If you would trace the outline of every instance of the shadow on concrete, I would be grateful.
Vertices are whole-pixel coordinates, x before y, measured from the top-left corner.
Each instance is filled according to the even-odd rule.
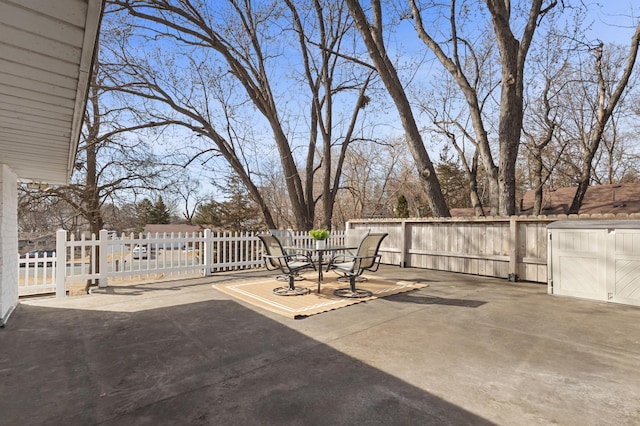
[[[486,304],[488,302],[482,301],[448,298],[427,296],[414,292],[409,292],[386,297],[388,300],[427,305],[444,305],[473,308],[477,308]]]
[[[20,304],[7,327],[0,331],[0,394],[1,424],[118,424],[214,424],[218,425],[241,424],[281,425],[286,424],[381,424],[492,424],[478,416],[291,329],[232,301],[216,300],[135,312],[115,312],[51,308]],[[394,300],[421,303],[457,304],[450,299],[398,296]]]
[[[142,294],[158,290],[160,284],[162,290],[181,292],[186,288],[193,287],[200,287],[204,278],[200,276],[192,276],[188,277],[182,276],[177,276],[164,279],[158,279],[143,281],[137,281],[127,284],[115,282],[110,284],[103,289],[93,285],[90,289],[90,293],[118,294],[119,295],[138,296]],[[252,278],[273,277],[272,273],[261,271],[240,271],[236,272],[221,272],[205,278],[214,285],[217,282],[227,282],[237,280],[246,280]],[[35,295],[39,297],[42,295]]]

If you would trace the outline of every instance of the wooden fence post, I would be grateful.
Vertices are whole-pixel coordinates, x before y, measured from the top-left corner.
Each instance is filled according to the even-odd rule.
[[[103,229],[99,231],[99,239],[98,243],[99,253],[99,265],[98,288],[106,288],[108,284],[108,256],[109,234],[107,230]]]
[[[517,216],[510,216],[510,225],[509,252],[509,268],[508,281],[514,282],[518,280],[518,263],[519,233],[519,229],[518,225]]]
[[[400,267],[403,268],[407,267],[408,248],[407,247],[409,239],[407,236],[407,224],[406,220],[401,220],[401,227],[400,232],[401,236],[400,247]]]
[[[67,253],[66,248],[67,230],[58,230],[56,234],[56,297],[66,297],[66,275]]]
[[[210,276],[212,272],[212,268],[211,264],[213,257],[213,250],[214,242],[213,242],[211,229],[204,229],[204,241],[203,243],[204,247],[203,252],[204,276]]]

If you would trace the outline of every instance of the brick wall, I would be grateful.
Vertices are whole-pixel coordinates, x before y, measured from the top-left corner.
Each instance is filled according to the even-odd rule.
[[[0,163],[0,326],[3,326],[6,321],[18,302],[18,246],[17,223],[17,177],[8,166]]]

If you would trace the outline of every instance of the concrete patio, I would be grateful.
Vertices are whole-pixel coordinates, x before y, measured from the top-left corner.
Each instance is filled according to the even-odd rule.
[[[549,296],[544,285],[389,266],[378,272],[388,278],[427,281],[428,288],[380,299],[299,320],[291,320],[243,304],[212,288],[214,281],[250,278],[258,273],[230,273],[207,278],[106,288],[85,297],[23,299],[4,329],[0,329],[0,424],[5,425],[158,425],[169,424],[262,425],[487,424],[636,425],[640,423],[640,308]]]

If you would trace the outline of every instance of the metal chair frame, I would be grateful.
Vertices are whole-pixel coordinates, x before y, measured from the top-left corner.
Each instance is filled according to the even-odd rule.
[[[270,229],[268,232],[279,240],[285,254],[291,256],[292,259],[299,261],[306,261],[311,262],[313,261],[309,253],[290,252],[292,251],[283,248],[286,247],[291,247],[295,246],[295,240],[293,231],[290,229]],[[280,281],[287,281],[288,283],[289,278],[287,274],[281,274],[276,276],[276,279]],[[304,280],[304,277],[298,273],[295,274],[295,280]]]
[[[283,248],[279,239],[272,235],[258,235],[264,246],[266,253],[262,255],[267,270],[280,270],[283,276],[287,276],[288,286],[277,287],[272,290],[274,294],[283,296],[302,295],[310,293],[309,287],[295,286],[296,278],[301,270],[309,268],[315,269],[314,262],[297,260],[294,256],[288,255]]]
[[[383,239],[388,235],[387,233],[377,234],[372,233],[366,236],[361,242],[355,256],[342,255],[335,258],[336,259],[342,258],[342,262],[333,261],[330,266],[333,271],[341,275],[349,280],[349,287],[334,290],[333,294],[340,297],[359,298],[369,297],[373,294],[370,291],[356,288],[356,279],[362,275],[365,271],[376,272],[379,267],[381,255],[378,253]]]
[[[351,249],[347,249],[342,253],[334,255],[329,261],[325,270],[329,272],[332,264],[339,259],[343,259],[348,256],[349,257],[356,256],[358,247],[359,247],[365,237],[369,235],[371,229],[346,229],[344,236],[344,245],[350,247],[356,247]],[[341,281],[348,281],[347,277],[341,276],[336,280]],[[366,278],[361,276],[356,278],[357,281],[366,281]]]

